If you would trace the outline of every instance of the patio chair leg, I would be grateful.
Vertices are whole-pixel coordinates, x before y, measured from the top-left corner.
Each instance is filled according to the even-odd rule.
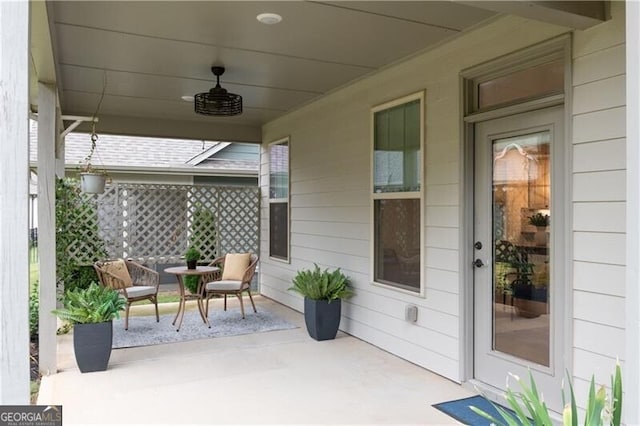
[[[128,322],[129,312],[131,304],[132,303],[128,303],[126,304],[125,319],[125,330],[128,330]]]
[[[257,311],[253,300],[252,297],[250,289],[248,290],[248,294],[250,298],[251,303],[253,307],[254,312],[257,313]]]
[[[224,294],[224,311],[228,310],[227,309],[227,294]]]
[[[243,303],[242,292],[238,292],[236,295],[238,298],[240,302],[242,317],[244,319],[245,319],[245,315]]]
[[[159,322],[159,313],[158,306],[157,295],[155,298],[154,296],[155,310],[157,322]]]
[[[208,295],[205,293],[206,301],[206,303],[205,314],[208,319],[208,315],[209,305],[210,295]]]

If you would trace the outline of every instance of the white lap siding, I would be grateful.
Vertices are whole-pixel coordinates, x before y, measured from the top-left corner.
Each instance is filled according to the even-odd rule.
[[[261,293],[302,312],[302,299],[287,290],[296,271],[318,263],[321,267],[340,268],[352,279],[357,295],[343,305],[342,330],[453,380],[461,381],[461,355],[466,351],[460,331],[467,312],[460,312],[460,296],[466,290],[460,272],[460,240],[463,209],[471,207],[461,205],[461,86],[460,71],[568,32],[565,28],[507,15],[434,49],[363,79],[264,126],[261,177],[262,194]],[[576,92],[572,126],[574,205],[574,239],[589,245],[574,255],[575,283],[574,302],[581,303],[581,309],[575,309],[575,376],[581,381],[587,372],[578,371],[588,359],[599,356],[609,359],[622,343],[618,344],[620,317],[600,316],[597,321],[584,319],[594,302],[588,293],[607,295],[606,307],[620,306],[619,312],[623,312],[624,301],[615,285],[601,287],[592,280],[610,273],[619,275],[624,261],[624,229],[593,220],[602,210],[619,218],[624,215],[624,172],[619,156],[624,154],[624,92],[619,86],[624,83],[624,64],[617,68],[624,31],[613,35],[621,17],[620,5],[613,4],[614,20],[574,36],[576,90],[583,84],[587,90]],[[371,107],[425,89],[425,175],[421,182],[425,187],[425,247],[425,298],[371,285]],[[291,263],[270,260],[268,256],[268,156],[264,155],[268,143],[290,135],[291,199]],[[589,345],[584,336],[609,332],[606,342],[615,346]],[[405,322],[405,308],[409,303],[419,306],[418,322]],[[610,249],[600,252],[598,244],[608,244]],[[602,149],[615,151],[610,155],[599,155]],[[590,96],[591,89],[601,94]]]
[[[607,384],[614,367],[616,357],[625,358],[625,246],[626,150],[625,127],[625,46],[624,2],[611,2],[612,20],[585,31],[575,31],[573,45],[573,170],[573,308],[573,374],[577,395],[586,395],[591,374],[595,374],[597,382]]]

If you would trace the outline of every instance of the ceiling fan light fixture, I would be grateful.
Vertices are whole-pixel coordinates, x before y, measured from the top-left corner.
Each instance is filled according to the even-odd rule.
[[[219,81],[220,77],[224,72],[226,68],[214,66],[210,69],[216,77],[217,81],[216,86],[212,88],[207,92],[199,93],[194,96],[194,108],[196,113],[205,115],[216,116],[232,116],[241,114],[243,112],[242,101],[242,97],[236,94],[230,93],[225,89],[221,87]]]

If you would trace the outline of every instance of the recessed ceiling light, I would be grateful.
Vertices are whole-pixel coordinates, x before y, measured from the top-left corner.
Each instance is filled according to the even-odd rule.
[[[282,16],[279,15],[274,13],[262,13],[256,16],[258,21],[264,24],[271,25],[276,24],[282,21]]]
[[[186,95],[181,97],[181,99],[184,101],[193,102],[194,100],[194,96],[192,95]]]

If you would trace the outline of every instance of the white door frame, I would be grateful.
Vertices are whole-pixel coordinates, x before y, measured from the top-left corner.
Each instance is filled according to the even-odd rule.
[[[479,388],[490,398],[499,401],[502,391],[494,388],[489,388],[474,379],[474,291],[473,287],[474,231],[474,123],[481,121],[563,104],[565,121],[564,132],[564,196],[560,201],[564,210],[564,229],[558,230],[566,242],[564,263],[565,275],[564,295],[567,302],[562,314],[564,318],[557,318],[562,323],[565,342],[563,346],[564,366],[569,372],[573,372],[572,353],[573,328],[572,323],[573,314],[572,293],[573,274],[572,269],[573,250],[572,239],[572,187],[571,182],[572,156],[571,95],[572,91],[571,68],[571,37],[567,34],[532,47],[501,58],[489,64],[483,64],[461,72],[460,86],[462,92],[461,101],[460,134],[462,135],[460,159],[460,203],[462,210],[460,217],[460,286],[459,290],[461,319],[460,324],[460,378],[463,385],[472,390]],[[470,106],[472,99],[472,81],[478,77],[494,71],[511,63],[520,64],[530,57],[554,51],[562,53],[565,63],[565,87],[564,94],[537,99],[482,113],[472,113]]]

